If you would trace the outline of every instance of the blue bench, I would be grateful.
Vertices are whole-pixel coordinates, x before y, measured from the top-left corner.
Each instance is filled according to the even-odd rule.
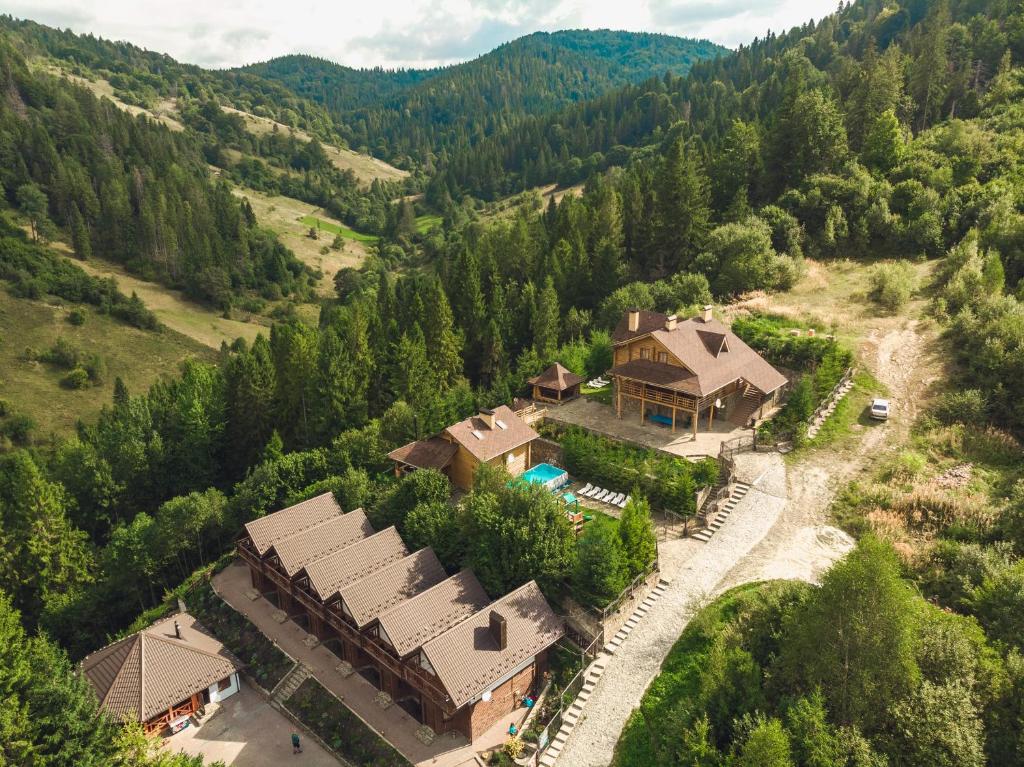
[[[652,414],[647,417],[653,422],[669,426],[673,425],[672,424],[672,418],[668,416],[657,414]]]

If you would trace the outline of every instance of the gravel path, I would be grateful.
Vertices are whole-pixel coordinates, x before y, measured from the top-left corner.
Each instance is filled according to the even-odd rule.
[[[578,723],[556,763],[561,767],[603,767],[610,763],[616,742],[629,715],[638,704],[649,683],[659,671],[661,663],[691,617],[714,597],[733,565],[751,551],[776,523],[785,505],[786,472],[782,457],[776,454],[742,454],[737,457],[737,478],[752,482],[752,488],[736,507],[722,528],[705,545],[690,539],[673,540],[660,547],[662,576],[671,583],[654,607],[617,651],[588,701],[583,718]]]

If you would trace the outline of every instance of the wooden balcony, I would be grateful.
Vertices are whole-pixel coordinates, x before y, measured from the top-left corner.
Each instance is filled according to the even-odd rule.
[[[669,406],[691,412],[695,412],[697,403],[693,397],[644,383],[628,379],[618,378],[617,383],[619,394],[643,400],[647,402]]]
[[[240,557],[250,565],[262,573],[263,570],[263,563],[259,556],[251,547],[247,539],[243,539],[238,541],[236,548]]]

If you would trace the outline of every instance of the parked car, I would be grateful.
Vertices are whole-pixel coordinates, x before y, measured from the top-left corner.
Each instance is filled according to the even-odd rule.
[[[872,401],[869,411],[870,417],[877,420],[887,420],[890,414],[890,403],[888,399],[877,398]]]

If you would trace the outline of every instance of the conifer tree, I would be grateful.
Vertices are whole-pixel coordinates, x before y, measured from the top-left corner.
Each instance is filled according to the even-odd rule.
[[[683,139],[678,136],[668,146],[655,178],[654,245],[656,256],[655,271],[661,276],[687,267],[699,252],[708,231],[710,214],[708,181],[701,163],[693,150],[685,147]]]

